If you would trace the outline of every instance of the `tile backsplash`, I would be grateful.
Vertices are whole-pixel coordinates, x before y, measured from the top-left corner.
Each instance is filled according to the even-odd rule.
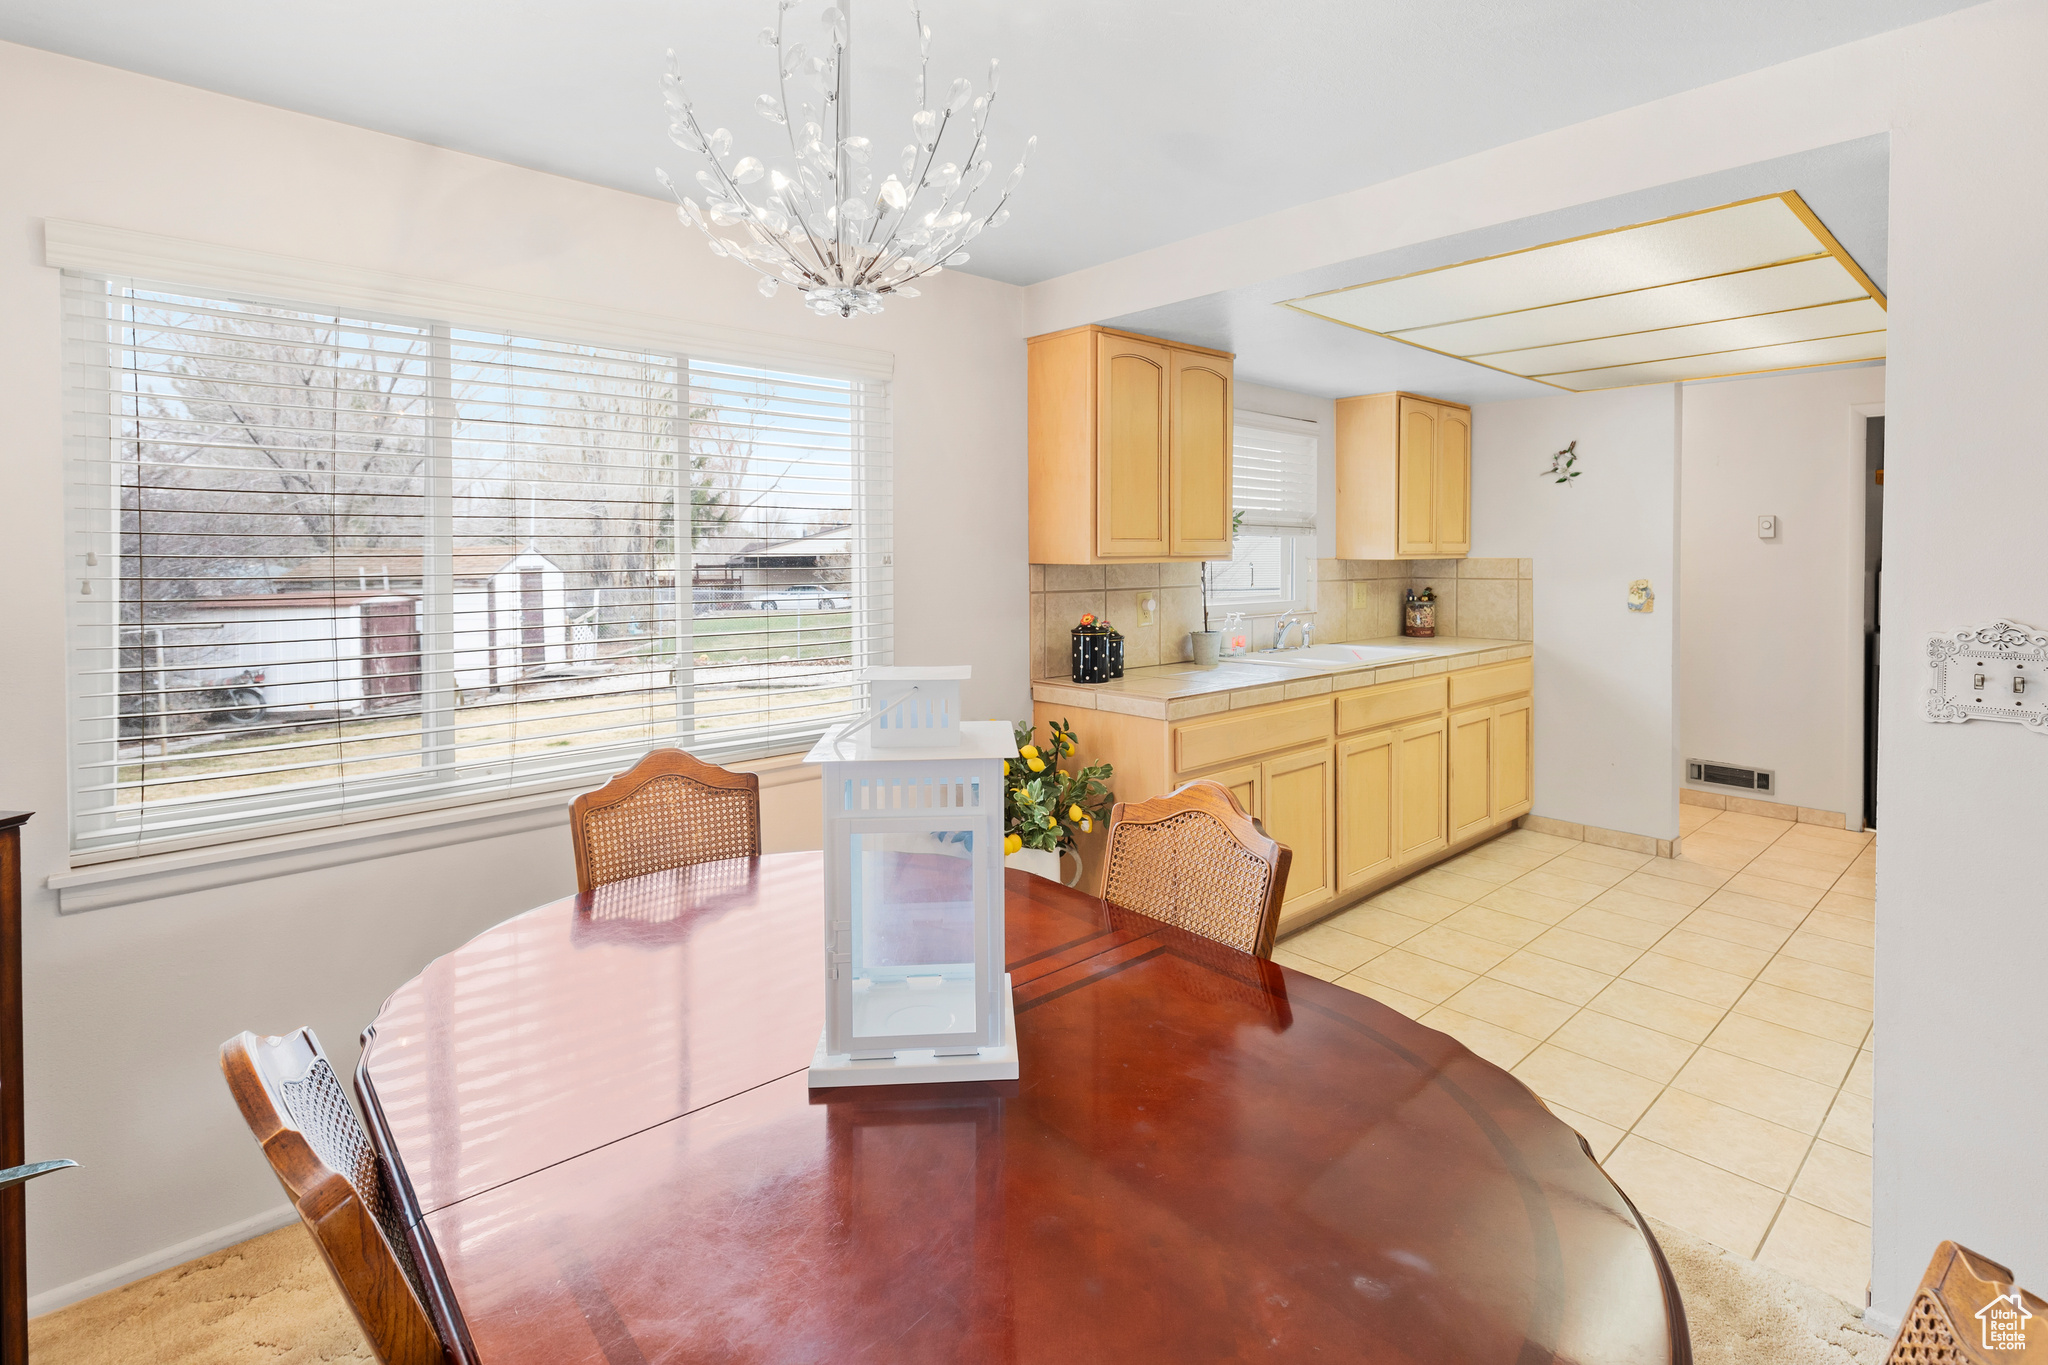
[[[1317,642],[1381,638],[1400,634],[1400,607],[1408,589],[1436,588],[1438,635],[1525,640],[1534,640],[1532,560],[1469,557],[1461,560],[1351,561],[1316,560],[1305,598],[1312,603]],[[1033,678],[1061,678],[1070,674],[1070,631],[1085,612],[1106,618],[1125,636],[1126,667],[1135,668],[1190,659],[1189,632],[1203,628],[1199,563],[1096,565],[1033,565],[1029,567]],[[1269,647],[1277,614],[1251,616],[1253,648]],[[1140,625],[1140,603],[1148,597],[1157,602],[1153,625]]]

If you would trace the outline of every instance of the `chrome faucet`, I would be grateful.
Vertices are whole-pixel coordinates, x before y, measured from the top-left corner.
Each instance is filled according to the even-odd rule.
[[[1290,611],[1282,614],[1276,621],[1274,639],[1272,649],[1277,652],[1289,649],[1285,642],[1289,627],[1300,627],[1303,637],[1302,643],[1291,648],[1303,648],[1307,645],[1309,627],[1301,618],[1298,613]]]

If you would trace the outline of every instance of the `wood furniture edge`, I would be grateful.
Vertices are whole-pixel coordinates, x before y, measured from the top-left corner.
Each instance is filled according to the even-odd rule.
[[[372,1144],[389,1178],[391,1197],[397,1202],[406,1237],[429,1296],[428,1310],[453,1365],[476,1365],[476,1349],[414,1191],[409,1176],[399,1159],[368,1064],[376,1036],[375,1023],[364,1028],[354,1082]]]
[[[1033,339],[1027,346],[1027,537],[1030,563],[1094,562],[1094,529],[1098,516],[1094,467],[1096,382],[1092,334],[1081,328]],[[1086,518],[1031,515],[1031,509],[1049,506],[1060,498],[1085,498],[1090,506]]]
[[[1084,324],[1026,338],[1027,345],[1078,334],[1107,335],[1164,345],[1173,349],[1235,361],[1236,353],[1232,352],[1094,324]]]
[[[21,832],[33,812],[0,812],[0,1167],[16,1167],[26,1163],[24,1098]],[[0,1361],[7,1365],[29,1365],[25,1210],[26,1184],[18,1184],[0,1192]]]

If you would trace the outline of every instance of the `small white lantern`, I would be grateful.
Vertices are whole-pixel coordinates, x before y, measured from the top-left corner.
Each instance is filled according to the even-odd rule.
[[[806,758],[823,767],[825,870],[824,944],[827,1021],[808,1076],[811,1087],[1016,1078],[1019,1073],[1003,918],[1004,761],[1019,753],[1007,722],[959,722],[956,688],[968,669],[887,669],[890,692],[877,700],[868,718],[826,733]],[[943,725],[928,724],[921,708],[910,725],[882,727],[909,703],[931,699],[923,684],[951,685],[952,699]],[[935,731],[950,737],[943,745],[924,737]],[[884,739],[918,735],[899,747]]]
[[[865,673],[870,689],[871,742],[877,747],[952,747],[958,743],[959,683],[971,676],[971,666],[873,667]]]

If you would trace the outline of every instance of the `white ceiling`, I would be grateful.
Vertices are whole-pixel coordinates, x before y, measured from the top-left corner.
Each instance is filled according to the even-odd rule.
[[[1311,316],[1573,391],[1699,379],[1880,358],[1885,354],[1885,308],[1796,194],[1770,196],[1290,300],[1286,306]]]
[[[977,241],[970,271],[1017,283],[1035,282],[1965,7],[1969,0],[1723,0],[1707,5],[1638,0],[1300,0],[1256,5],[1237,0],[926,0],[937,77],[981,76],[991,55],[1003,60],[1002,94],[991,125],[999,168],[1036,132],[1041,142],[1008,226]],[[665,47],[680,51],[701,112],[734,128],[742,148],[770,131],[749,109],[770,81],[770,59],[754,36],[773,16],[772,0],[177,0],[0,0],[0,38],[658,198],[656,164],[687,180],[696,164],[666,139],[657,83]],[[857,125],[876,115],[880,144],[908,129],[911,36],[907,2],[859,0],[854,13]]]

